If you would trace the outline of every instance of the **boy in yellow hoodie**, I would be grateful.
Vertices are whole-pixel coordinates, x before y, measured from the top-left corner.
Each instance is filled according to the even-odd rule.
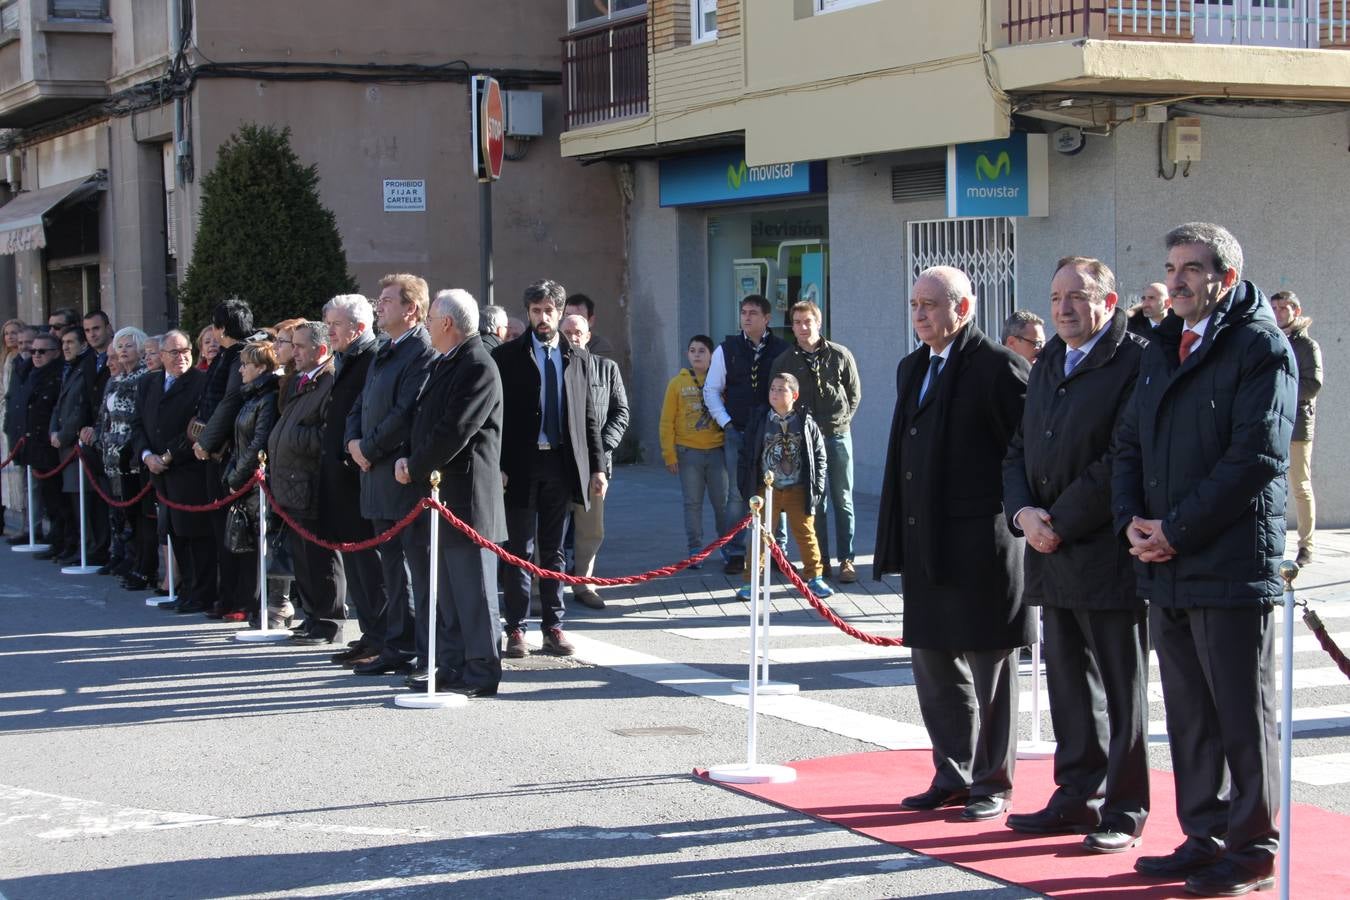
[[[703,530],[703,498],[706,493],[712,505],[718,536],[725,534],[732,524],[727,508],[728,480],[723,448],[723,431],[703,405],[703,385],[711,360],[714,346],[711,337],[700,334],[690,339],[687,352],[689,367],[681,370],[668,384],[660,418],[660,440],[664,461],[669,471],[681,478],[686,534],[690,552],[696,551],[705,546]]]

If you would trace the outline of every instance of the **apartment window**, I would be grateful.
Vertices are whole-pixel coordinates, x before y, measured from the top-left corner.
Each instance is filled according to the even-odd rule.
[[[0,35],[9,36],[17,33],[19,26],[19,15],[18,0],[8,0],[0,4]]]
[[[717,0],[692,0],[691,9],[693,20],[692,28],[693,42],[697,43],[716,40],[717,34]]]
[[[644,12],[647,4],[645,0],[568,0],[569,16],[569,25],[570,29],[587,28],[602,24],[608,21],[629,17]]]
[[[826,13],[861,5],[877,2],[877,0],[816,0],[816,6],[817,12]]]
[[[109,0],[49,0],[49,19],[109,20]]]

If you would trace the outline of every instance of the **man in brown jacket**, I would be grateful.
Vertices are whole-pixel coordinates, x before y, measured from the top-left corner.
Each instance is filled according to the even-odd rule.
[[[310,533],[319,533],[319,475],[326,407],[334,382],[334,363],[329,351],[328,328],[323,322],[306,321],[296,326],[291,334],[296,374],[269,442],[269,482],[277,502]],[[287,538],[299,592],[305,603],[305,624],[291,639],[297,643],[311,645],[334,642],[339,632],[338,620],[344,618],[346,586],[341,559],[336,552],[306,541],[292,531]]]

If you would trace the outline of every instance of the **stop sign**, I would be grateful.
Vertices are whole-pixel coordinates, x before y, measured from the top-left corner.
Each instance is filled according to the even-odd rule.
[[[504,158],[505,123],[504,99],[498,80],[485,76],[477,76],[475,94],[476,169],[479,180],[495,180],[500,177]]]

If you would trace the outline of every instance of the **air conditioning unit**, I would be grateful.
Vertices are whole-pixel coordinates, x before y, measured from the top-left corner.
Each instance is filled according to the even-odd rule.
[[[21,190],[22,172],[22,156],[18,153],[11,153],[5,155],[5,181],[9,183],[12,191],[17,192]]]

